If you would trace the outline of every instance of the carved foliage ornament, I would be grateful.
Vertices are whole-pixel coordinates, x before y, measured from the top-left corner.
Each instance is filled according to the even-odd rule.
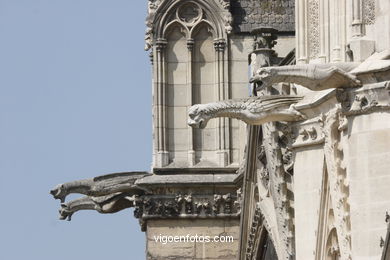
[[[318,57],[320,51],[320,47],[319,26],[319,0],[309,0],[308,3],[308,21],[309,33],[308,37],[309,37],[310,54],[310,58],[313,59]]]
[[[136,218],[160,218],[175,217],[198,216],[206,216],[210,217],[231,215],[232,216],[238,216],[240,211],[240,202],[238,197],[229,193],[225,194],[215,194],[212,198],[201,196],[197,196],[189,194],[184,195],[180,194],[175,197],[166,198],[153,196],[154,195],[145,195],[137,198],[135,202],[135,209],[134,214]]]
[[[375,0],[364,0],[362,1],[363,23],[367,25],[371,25],[375,23],[376,17],[375,13],[376,9],[375,10],[376,5],[375,4]]]

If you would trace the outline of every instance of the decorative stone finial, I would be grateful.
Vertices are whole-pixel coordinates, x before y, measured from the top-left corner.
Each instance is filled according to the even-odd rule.
[[[278,30],[272,28],[264,27],[260,27],[262,28],[257,28],[251,31],[251,32],[254,36],[253,50],[255,51],[261,49],[272,49],[276,44],[277,35]]]

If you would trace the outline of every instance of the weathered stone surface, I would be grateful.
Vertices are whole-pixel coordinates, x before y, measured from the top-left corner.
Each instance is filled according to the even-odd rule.
[[[251,32],[253,29],[261,27],[271,27],[280,31],[287,31],[291,32],[295,31],[295,18],[294,13],[295,1],[291,0],[281,0],[277,1],[269,0],[261,0],[257,1],[245,0],[232,0],[231,7],[233,17],[234,21],[233,28],[235,32]]]
[[[193,174],[189,175],[152,175],[137,181],[136,184],[140,186],[143,185],[159,185],[164,184],[169,185],[178,184],[182,185],[186,184],[191,185],[199,184],[197,185],[206,184],[232,184],[236,176],[235,174]],[[212,169],[209,170],[212,171]]]
[[[175,257],[178,259],[212,259],[225,260],[236,259],[238,248],[238,241],[239,220],[223,220],[199,219],[197,220],[158,220],[148,221],[147,232],[147,251],[148,259],[175,259]],[[160,235],[177,236],[196,236],[208,236],[212,237],[216,236],[233,237],[233,243],[228,242],[224,243],[220,242],[211,242],[205,243],[199,242],[188,242],[168,243],[165,245],[155,241],[155,237]]]

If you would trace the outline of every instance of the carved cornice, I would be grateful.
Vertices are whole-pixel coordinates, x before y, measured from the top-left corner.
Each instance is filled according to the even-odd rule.
[[[194,195],[190,194],[166,195],[142,195],[135,198],[134,206],[135,204],[134,216],[140,220],[142,230],[145,231],[146,227],[145,224],[148,219],[184,218],[238,218],[240,215],[241,205],[239,192],[238,194],[225,193],[227,194],[216,194],[210,195],[198,194]]]

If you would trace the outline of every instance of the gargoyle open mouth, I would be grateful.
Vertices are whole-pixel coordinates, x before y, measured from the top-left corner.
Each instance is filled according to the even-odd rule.
[[[189,119],[191,120],[188,120],[188,125],[194,128],[204,129],[206,126],[206,125],[203,119],[202,119],[198,121],[193,120]]]
[[[65,200],[66,195],[63,189],[63,186],[61,185],[56,186],[53,190],[50,190],[50,194],[56,199],[61,199],[59,200],[63,203]]]

